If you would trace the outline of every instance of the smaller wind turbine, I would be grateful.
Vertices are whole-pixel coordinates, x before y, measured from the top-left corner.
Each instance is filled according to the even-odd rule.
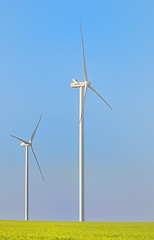
[[[21,146],[25,146],[26,148],[26,153],[25,170],[25,221],[28,221],[29,219],[29,203],[28,194],[29,190],[28,192],[29,182],[29,147],[30,147],[33,153],[37,164],[40,171],[41,175],[43,179],[44,182],[44,177],[39,164],[33,148],[32,143],[36,132],[39,124],[42,117],[42,114],[37,125],[33,133],[29,142],[27,141],[12,135],[11,136],[15,138],[20,141],[21,141]]]

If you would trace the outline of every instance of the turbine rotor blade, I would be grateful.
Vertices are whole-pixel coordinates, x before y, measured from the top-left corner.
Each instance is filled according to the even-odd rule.
[[[111,109],[113,108],[100,96],[100,95],[93,87],[89,86],[89,88],[101,98]]]
[[[42,171],[39,164],[36,156],[33,148],[32,145],[30,146],[35,158],[37,164],[40,171],[41,175],[43,179],[43,181],[45,181]]]
[[[31,142],[32,142],[36,132],[39,124],[41,120],[42,116],[42,114],[37,125],[31,137]]]
[[[86,83],[85,85],[85,89],[83,101],[83,106],[84,106],[86,95],[88,86],[87,85]]]
[[[24,144],[29,144],[29,142],[20,138],[17,137],[13,135],[10,136],[14,138],[15,138],[20,141],[26,143]]]
[[[82,43],[83,57],[84,70],[84,74],[85,82],[88,82],[87,72],[86,67],[85,57],[84,48],[83,37],[82,33],[81,20],[80,23],[81,35]]]
[[[84,109],[85,100],[88,86],[87,85],[85,82],[85,89],[83,101],[82,108],[82,112],[80,117],[80,121],[81,121]]]

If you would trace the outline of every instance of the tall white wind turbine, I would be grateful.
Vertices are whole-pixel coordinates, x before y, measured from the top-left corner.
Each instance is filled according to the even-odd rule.
[[[32,145],[35,134],[37,130],[39,124],[42,117],[42,114],[37,125],[33,133],[29,142],[27,141],[12,135],[11,136],[15,138],[20,141],[21,141],[21,146],[25,146],[26,148],[26,152],[25,169],[25,221],[28,221],[29,219],[29,147],[30,147],[32,151],[34,156],[39,169],[44,182],[44,177],[41,169],[36,156]]]
[[[79,117],[80,119],[79,124],[79,220],[80,222],[84,221],[84,106],[87,89],[89,88],[107,104],[110,109],[112,109],[111,107],[101,96],[91,85],[91,84],[88,80],[86,66],[84,48],[83,39],[81,23],[80,22],[81,34],[82,43],[83,57],[84,75],[85,82],[79,82],[75,79],[71,79],[74,81],[71,83],[71,87],[74,88],[80,88],[80,92],[79,109]]]

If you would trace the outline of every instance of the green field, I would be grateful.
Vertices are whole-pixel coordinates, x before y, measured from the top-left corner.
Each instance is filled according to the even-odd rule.
[[[98,239],[103,240],[115,239],[119,240],[123,239],[130,240],[150,240],[154,239],[154,223],[124,223],[112,222],[108,223],[102,222],[86,222],[82,223],[74,222],[35,222],[31,221],[27,222],[21,221],[0,221],[0,239],[22,239],[20,240],[29,239],[41,239],[64,240],[75,240],[79,239],[88,240],[92,239],[94,240]]]

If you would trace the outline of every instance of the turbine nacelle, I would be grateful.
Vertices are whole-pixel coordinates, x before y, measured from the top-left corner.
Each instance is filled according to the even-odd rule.
[[[20,146],[31,146],[33,144],[29,142],[30,143],[27,143],[21,142]]]
[[[73,83],[72,81],[71,86],[72,88],[76,88],[85,87],[86,85],[89,86],[92,84],[89,82],[84,81],[86,82],[79,82],[75,79],[72,79]]]

